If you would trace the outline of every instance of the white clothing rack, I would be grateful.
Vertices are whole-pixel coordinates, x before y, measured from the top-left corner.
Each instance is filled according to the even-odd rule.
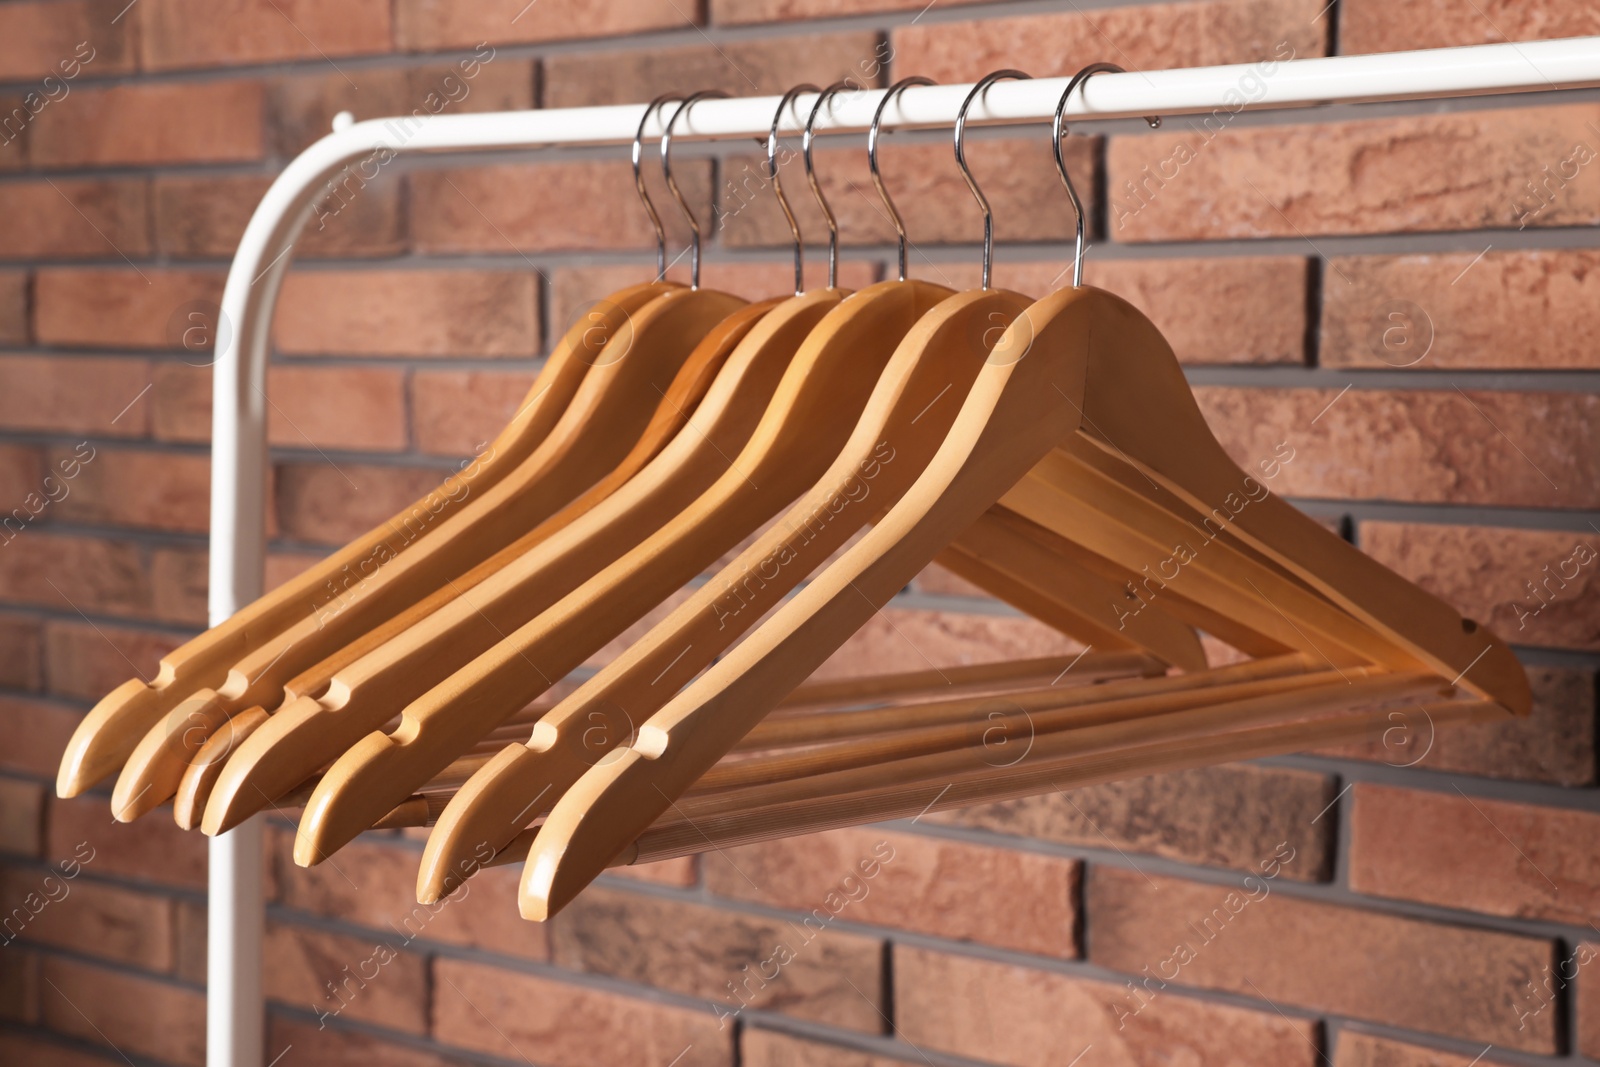
[[[271,185],[246,228],[226,281],[215,364],[208,616],[214,626],[262,594],[265,543],[266,365],[273,308],[296,240],[326,182],[346,165],[382,148],[398,153],[631,144],[646,105],[617,106],[345,121],[294,159]],[[1600,36],[1538,42],[1103,75],[1085,81],[1065,112],[1069,118],[1092,119],[1207,113],[1579,88],[1600,85]],[[207,1067],[261,1067],[264,1057],[264,1005],[260,980],[264,915],[261,818],[213,839],[210,846]],[[683,117],[675,136],[685,141],[765,137],[780,98],[705,99]],[[982,125],[1049,122],[1068,78],[997,82],[973,108],[969,120]],[[908,88],[884,113],[885,128],[950,127],[971,85]],[[865,131],[884,91],[842,94],[816,124],[822,131]],[[815,96],[803,96],[788,115],[807,114]],[[659,116],[645,132],[660,136]]]

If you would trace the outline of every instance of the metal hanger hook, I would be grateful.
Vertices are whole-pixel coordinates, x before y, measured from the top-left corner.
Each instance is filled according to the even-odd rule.
[[[937,84],[931,79],[921,76],[911,76],[898,81],[886,91],[876,110],[868,131],[867,151],[871,179],[896,230],[898,242],[898,280],[905,281],[907,276],[907,236],[903,221],[881,177],[877,151],[883,117],[890,102],[896,98],[907,88],[913,86],[929,86]]]
[[[720,90],[713,89],[695,92],[684,98],[665,125],[661,142],[661,157],[666,183],[691,229],[691,289],[699,289],[701,250],[701,231],[697,220],[685,200],[673,176],[670,161],[670,146],[676,121],[695,103],[705,98],[726,97],[730,94]]]
[[[1076,216],[1076,234],[1073,273],[1073,288],[1081,287],[1082,269],[1086,251],[1085,238],[1085,212],[1064,160],[1063,144],[1067,129],[1064,119],[1065,111],[1074,90],[1094,74],[1105,72],[1126,73],[1122,67],[1109,63],[1095,63],[1083,68],[1072,77],[1055,110],[1052,129],[1052,143],[1054,158]],[[1161,121],[1158,116],[1146,116],[1145,120],[1151,128],[1159,128]]]
[[[994,83],[1003,80],[1030,80],[1032,75],[1013,69],[1005,69],[988,74],[977,82],[960,107],[954,127],[954,146],[956,162],[969,189],[977,201],[984,216],[984,232],[981,281],[984,291],[990,288],[993,252],[993,214],[989,203],[970,172],[965,158],[964,139],[967,114],[972,104]]]
[[[781,185],[781,178],[776,156],[779,126],[785,111],[789,110],[798,96],[805,92],[821,92],[815,84],[805,83],[791,88],[782,96],[773,118],[766,143],[768,176],[772,182],[779,203],[792,234],[794,246],[795,295],[800,296],[804,292],[803,271],[803,240],[796,218]]]
[[[656,113],[667,102],[681,98],[681,94],[667,93],[657,97],[646,106],[632,143],[632,164],[635,188],[655,231],[657,247],[657,282],[664,280],[666,265],[666,252],[664,228],[659,215],[646,189],[641,170],[642,148],[644,130],[652,114]]]
[[[838,228],[835,216],[824,195],[816,178],[813,161],[812,148],[815,134],[814,125],[825,104],[840,91],[849,90],[860,91],[862,87],[850,78],[832,84],[819,93],[805,125],[802,142],[804,163],[808,181],[814,197],[822,210],[829,229],[829,255],[828,288],[835,288],[837,281],[838,247]]]

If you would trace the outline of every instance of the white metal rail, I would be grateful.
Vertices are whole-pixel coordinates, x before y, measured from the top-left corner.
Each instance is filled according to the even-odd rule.
[[[255,211],[232,262],[222,301],[214,384],[209,595],[210,622],[216,625],[262,593],[265,538],[266,409],[265,374],[272,311],[298,235],[327,181],[347,165],[379,150],[402,153],[630,144],[646,105],[636,105],[369,120],[344,126],[306,149],[276,179]],[[1305,107],[1321,104],[1400,100],[1582,88],[1600,85],[1600,36],[1538,42],[1103,75],[1088,80],[1066,110],[1069,118],[1098,119]],[[264,914],[259,817],[210,843],[207,1067],[260,1067],[264,1057],[264,1016],[260,976]],[[678,139],[715,140],[766,136],[778,97],[704,100],[682,119]],[[1068,78],[999,82],[973,107],[969,120],[980,125],[1049,121]],[[970,84],[908,89],[885,111],[885,127],[951,127]],[[821,131],[865,131],[883,91],[842,94],[816,124]],[[793,114],[807,114],[814,97],[801,97]],[[647,132],[660,135],[659,118]]]

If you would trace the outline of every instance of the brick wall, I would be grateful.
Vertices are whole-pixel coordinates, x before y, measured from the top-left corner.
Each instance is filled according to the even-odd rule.
[[[1242,458],[1293,442],[1280,490],[1389,565],[1497,629],[1525,655],[1538,701],[1530,721],[1405,742],[1215,768],[768,845],[608,877],[547,927],[516,918],[513,870],[494,871],[437,910],[412,903],[417,837],[370,835],[313,871],[293,866],[286,822],[270,831],[269,1049],[285,1065],[733,1065],[783,1067],[1068,1063],[1394,1067],[1600,1062],[1600,794],[1596,790],[1594,671],[1600,656],[1600,288],[1600,92],[1429,103],[1099,125],[1071,146],[1078,173],[1099,173],[1092,280],[1135,300],[1169,333],[1219,437]],[[49,788],[65,738],[93,700],[204,625],[211,318],[231,251],[270,178],[345,108],[361,116],[637,101],[672,87],[772,94],[800,80],[971,79],[1001,65],[1063,75],[1094,59],[1159,68],[1299,57],[1600,33],[1600,9],[1570,0],[1014,0],[990,5],[952,0],[482,0],[0,0],[0,276],[0,512],[26,516],[0,543],[0,894],[8,921],[0,952],[0,1063],[190,1065],[203,1062],[204,841],[158,816],[113,826],[102,795],[60,802]],[[297,252],[274,333],[270,576],[275,581],[409,502],[501,424],[525,389],[540,353],[585,301],[650,272],[648,230],[617,152],[395,163],[340,185]],[[1059,638],[934,569],[828,665],[834,674],[1057,649]],[[1071,223],[1039,130],[977,138],[970,154],[997,208],[1000,283],[1040,294],[1063,280]],[[708,250],[707,281],[754,297],[781,291],[787,271],[780,218],[738,145],[681,154],[685,191],[725,223]],[[895,136],[884,169],[911,226],[917,275],[972,284],[979,219],[939,137]],[[845,229],[845,285],[880,278],[893,256],[855,141],[817,159]]]

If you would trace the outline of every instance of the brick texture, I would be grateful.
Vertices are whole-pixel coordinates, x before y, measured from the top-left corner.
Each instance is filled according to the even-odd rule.
[[[8,778],[0,778],[0,851],[14,855],[37,856],[42,847],[43,812],[46,801],[44,787],[38,783]]]
[[[1132,1064],[1176,1055],[1196,1065],[1252,1063],[1309,1067],[1317,1062],[1319,1041],[1316,1025],[1261,1012],[1167,996],[1142,1005],[1133,990],[1108,982],[1091,981],[899,944],[893,951],[899,986],[900,1033],[911,1045],[1027,1067],[1045,1067],[1081,1054],[1087,1046]]]
[[[1281,846],[1294,859],[1281,863],[1281,877],[1300,882],[1326,879],[1332,867],[1332,820],[1316,818],[1333,801],[1336,789],[1328,777],[1311,773],[1232,764],[977,806],[928,816],[932,820],[1080,847],[1136,851],[1194,863],[1256,872],[1259,864],[1276,856]]]
[[[1341,1034],[1332,1067],[1471,1067],[1476,1062],[1492,1067],[1505,1061],[1480,1056],[1476,1059],[1391,1040],[1355,1031],[1346,1031]]]
[[[556,1067],[599,1067],[613,1063],[670,1062],[677,1055],[680,1064],[696,1067],[732,1067],[731,1031],[720,1031],[712,1014],[625,997],[608,991],[451,960],[436,963],[433,1011],[435,1033],[447,1044],[507,1058],[527,1058],[518,1048],[537,1048],[542,1061]],[[495,1029],[482,1026],[483,1013],[505,1021]]]
[[[876,995],[882,987],[882,945],[876,939],[830,929],[836,916],[831,908],[799,924],[751,916],[737,916],[707,908],[596,887],[564,911],[551,924],[552,959],[562,966],[677,992],[714,1004],[718,1019],[729,1023],[746,1009],[771,1010],[856,1030],[881,1032],[884,1006]]]
[[[1600,257],[1589,251],[1487,252],[1480,257],[1474,253],[1385,257],[1339,257],[1332,260],[1326,282],[1321,329],[1320,360],[1325,366],[1434,369],[1487,369],[1510,368],[1571,369],[1595,367],[1600,324],[1594,309],[1600,290]]]
[[[1353,792],[1351,860],[1351,887],[1379,896],[1421,900],[1464,910],[1551,920],[1581,926],[1600,916],[1600,872],[1588,843],[1600,829],[1600,816],[1585,812],[1565,812],[1462,795],[1361,783]]]
[[[70,96],[72,107],[56,107],[43,112],[29,131],[28,151],[36,166],[69,167],[239,162],[260,159],[263,150],[261,93],[258,85],[241,80],[210,85],[172,84],[126,85],[109,88],[82,88]]]
[[[1561,177],[1581,173],[1580,157],[1592,160],[1600,138],[1591,127],[1600,116],[1592,104],[1355,121],[1318,126],[1231,127],[1223,117],[1192,131],[1113,139],[1107,156],[1110,233],[1115,240],[1134,241],[1267,237],[1313,237],[1330,234],[1395,233],[1484,228],[1589,225],[1600,216],[1600,193],[1594,184]],[[1213,195],[1219,186],[1232,191],[1222,199]]]
[[[1600,399],[1592,394],[1450,390],[1388,390],[1352,388],[1340,398],[1338,389],[1255,389],[1199,386],[1194,392],[1212,430],[1237,462],[1250,467],[1282,441],[1293,447],[1296,458],[1283,464],[1272,491],[1291,496],[1554,508],[1592,508],[1600,498],[1600,443]],[[1366,457],[1362,464],[1350,462],[1358,453]]]
[[[49,259],[114,258],[120,255],[145,256],[151,252],[148,185],[141,181],[54,180],[50,181],[17,181],[0,186],[0,208],[13,222],[0,237],[0,257],[11,259]]]
[[[1015,950],[1065,958],[1076,957],[1078,864],[1071,860],[910,835],[864,829],[835,831],[787,841],[747,846],[709,855],[705,862],[705,883],[713,893],[804,913],[817,922],[825,918],[902,928],[954,940],[986,942]]]
[[[597,9],[578,0],[557,0],[541,6],[535,17],[530,17],[526,8],[514,0],[496,0],[466,8],[434,0],[399,0],[396,6],[396,37],[399,47],[416,51],[458,47],[473,47],[481,42],[506,43],[609,36],[692,25],[694,20],[689,11],[666,0],[626,0]]]
[[[1555,1052],[1557,1037],[1552,1012],[1520,1027],[1517,1008],[1529,983],[1538,986],[1554,962],[1553,943],[1536,938],[1440,924],[1288,898],[1262,879],[1241,885],[1200,884],[1100,867],[1088,879],[1085,902],[1097,925],[1088,953],[1092,961],[1136,977],[1156,968],[1157,978],[1186,986],[1226,990],[1267,1003],[1338,1013],[1414,1030],[1453,1034],[1533,1052]],[[1427,976],[1445,970],[1457,978],[1447,989]],[[1373,974],[1373,958],[1386,961],[1382,973]]]
[[[1351,0],[1341,5],[1340,32],[1342,50],[1351,53],[1370,53],[1498,42],[1585,36],[1600,33],[1600,18],[1593,10],[1552,0],[1534,0],[1524,3],[1507,0],[1437,0],[1429,4],[1387,4],[1372,0]]]
[[[403,271],[319,272],[294,273],[286,280],[273,331],[278,347],[285,353],[440,356],[445,355],[532,356],[538,351],[537,303],[533,276],[523,272]]]
[[[240,65],[290,59],[313,59],[386,52],[390,45],[390,6],[380,0],[362,0],[334,7],[299,3],[286,10],[267,0],[236,0],[219,11],[216,5],[189,0],[154,0],[141,10],[141,57],[144,68],[155,70],[235,64]]]
[[[1165,4],[973,21],[915,24],[895,31],[891,39],[898,69],[923,73],[941,82],[972,81],[995,69],[1011,66],[1038,76],[1070,76],[1085,64],[1087,55],[1115,55],[1117,63],[1129,69],[1201,66],[1304,58],[1324,54],[1327,20],[1314,0],[1206,0],[1200,3]]]
[[[35,80],[49,75],[59,79],[76,71],[78,76],[96,77],[129,72],[138,64],[129,23],[119,25],[113,21],[123,6],[115,0],[26,0],[0,8],[0,69],[6,72],[7,80]]]

